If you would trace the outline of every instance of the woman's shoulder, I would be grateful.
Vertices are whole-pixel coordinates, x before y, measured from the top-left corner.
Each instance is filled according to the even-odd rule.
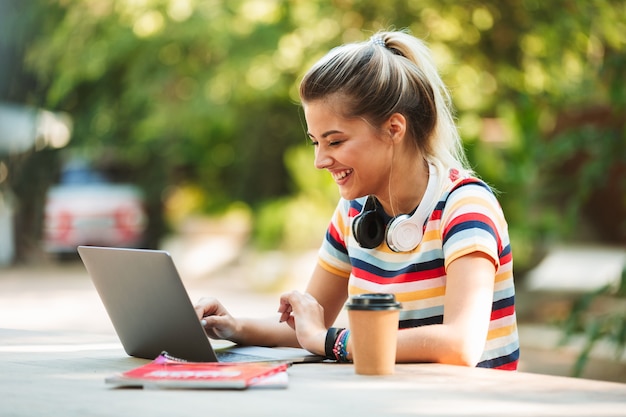
[[[495,195],[494,191],[490,185],[473,173],[461,173],[456,169],[451,169],[449,173],[449,181],[447,189],[443,196],[444,201],[453,193],[460,194],[462,191],[474,193],[486,193],[490,195]]]
[[[459,207],[466,207],[460,211],[469,210],[488,210],[489,212],[501,214],[502,209],[494,190],[487,182],[475,175],[458,175],[452,174],[447,189],[442,195],[437,207],[444,212],[448,212],[451,210],[458,212]]]

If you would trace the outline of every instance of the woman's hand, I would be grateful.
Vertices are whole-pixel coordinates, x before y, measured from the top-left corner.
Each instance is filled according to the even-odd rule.
[[[209,337],[215,339],[224,339],[236,342],[239,327],[236,319],[230,315],[230,314],[216,298],[201,298],[194,308],[198,317],[201,321],[206,332]]]
[[[307,293],[303,294],[297,291],[294,291],[284,294],[280,298],[280,305],[278,311],[281,315],[280,322],[286,322],[291,328],[295,330],[298,343],[304,348],[313,353],[317,354],[324,355],[324,347],[325,337],[327,329],[324,323],[324,309],[313,296]]]

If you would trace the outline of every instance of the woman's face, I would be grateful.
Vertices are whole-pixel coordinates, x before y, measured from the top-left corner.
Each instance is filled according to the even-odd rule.
[[[308,134],[315,148],[315,166],[319,169],[325,169],[330,173],[338,187],[342,197],[349,200],[367,195],[386,196],[389,185],[389,178],[393,155],[393,141],[389,138],[383,138],[372,126],[362,119],[346,119],[333,110],[333,106],[327,100],[317,100],[303,104],[308,130]]]

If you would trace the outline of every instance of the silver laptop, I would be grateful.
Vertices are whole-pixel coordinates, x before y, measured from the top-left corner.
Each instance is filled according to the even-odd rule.
[[[270,348],[254,346],[232,346],[222,349],[214,349],[196,315],[195,311],[170,255],[167,251],[79,246],[78,252],[93,282],[125,351],[128,355],[153,360],[163,351],[181,359],[204,362],[227,361],[273,361],[306,362],[323,360],[320,356],[314,355],[303,349],[289,348]]]

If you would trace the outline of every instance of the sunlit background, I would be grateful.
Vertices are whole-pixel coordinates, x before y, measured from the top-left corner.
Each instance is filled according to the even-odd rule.
[[[0,5],[0,266],[6,269],[22,265],[45,265],[74,256],[77,243],[162,248],[178,252],[189,275],[209,275],[233,265],[255,264],[245,282],[252,288],[267,289],[302,280],[302,260],[312,261],[339,194],[330,177],[314,169],[297,94],[298,77],[319,57],[340,43],[364,40],[380,29],[405,28],[428,43],[453,97],[457,119],[470,161],[480,176],[496,188],[509,223],[514,253],[520,320],[556,326],[569,334],[586,334],[587,340],[608,339],[616,348],[611,360],[620,361],[626,341],[624,290],[626,247],[626,1],[534,0],[491,0],[466,2],[443,0],[305,0],[1,0]],[[539,294],[551,293],[553,303],[538,304]]]

